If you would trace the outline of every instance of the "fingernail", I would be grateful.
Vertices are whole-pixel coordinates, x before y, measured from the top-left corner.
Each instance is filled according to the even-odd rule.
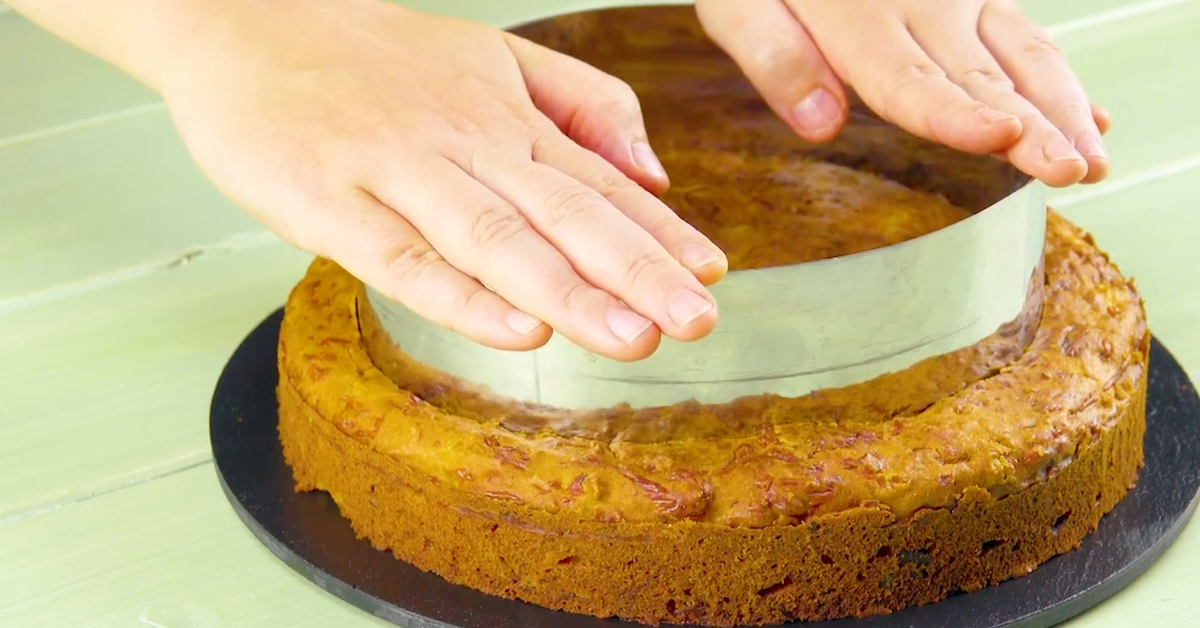
[[[652,325],[651,321],[623,307],[614,307],[609,309],[606,318],[606,322],[612,333],[627,344],[631,344]]]
[[[1094,135],[1089,134],[1080,138],[1076,141],[1075,146],[1080,154],[1086,157],[1101,159],[1107,159],[1108,155],[1100,138]]]
[[[668,311],[673,321],[681,327],[686,326],[701,316],[713,309],[713,305],[709,300],[690,290],[680,289],[671,294],[668,298]]]
[[[829,90],[822,86],[812,92],[793,108],[793,115],[796,125],[806,132],[814,133],[826,130],[837,121],[841,113],[841,106]]]
[[[1081,155],[1077,152],[1072,144],[1062,137],[1057,137],[1046,144],[1043,149],[1044,155],[1046,159],[1052,162],[1075,161],[1084,161]]]
[[[542,321],[522,311],[513,309],[509,311],[505,317],[505,321],[508,327],[519,335],[526,335],[530,333],[540,326]]]
[[[643,171],[657,178],[663,179],[667,179],[667,174],[663,166],[652,148],[648,143],[642,141],[638,141],[632,144],[631,150],[634,161]]]
[[[680,258],[680,263],[690,270],[696,270],[719,261],[719,256],[709,247],[701,245],[695,243],[691,243],[686,246],[681,253]]]
[[[1011,120],[1019,120],[1016,116],[1010,113],[987,107],[983,107],[978,112],[981,118],[990,123],[996,123]]]

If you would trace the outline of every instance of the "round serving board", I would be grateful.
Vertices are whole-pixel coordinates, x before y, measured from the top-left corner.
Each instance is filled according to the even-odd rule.
[[[277,345],[282,311],[278,311],[261,323],[236,350],[218,381],[211,407],[210,434],[216,469],[223,488],[239,517],[273,554],[320,587],[367,612],[405,628],[632,628],[639,624],[570,614],[481,594],[419,570],[358,539],[326,493],[295,493],[291,471],[284,461],[277,435]],[[1145,463],[1138,484],[1076,551],[1052,559],[1029,575],[928,605],[872,618],[786,624],[786,628],[1043,628],[1075,616],[1114,594],[1147,569],[1176,540],[1196,508],[1200,486],[1200,397],[1179,364],[1156,339],[1151,349]]]

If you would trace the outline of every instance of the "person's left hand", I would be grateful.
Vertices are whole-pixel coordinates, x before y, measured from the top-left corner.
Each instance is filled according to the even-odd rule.
[[[834,138],[846,121],[848,108],[843,79],[878,115],[916,135],[971,153],[992,154],[1052,186],[1097,182],[1106,176],[1110,163],[1101,139],[1110,124],[1107,112],[1091,104],[1082,86],[1046,33],[1021,13],[1013,0],[696,0],[697,13],[709,37],[737,62],[774,111],[810,142]]]

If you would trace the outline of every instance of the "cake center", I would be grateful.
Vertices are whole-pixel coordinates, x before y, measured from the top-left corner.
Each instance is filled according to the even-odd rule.
[[[971,216],[969,212],[936,195],[916,191],[881,177],[842,166],[800,158],[774,158],[737,150],[666,150],[661,157],[674,183],[663,199],[682,217],[725,251],[732,271],[796,264],[858,253],[897,244],[943,228]]]

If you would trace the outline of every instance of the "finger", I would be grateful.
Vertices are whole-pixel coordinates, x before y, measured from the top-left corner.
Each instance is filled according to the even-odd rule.
[[[918,136],[970,153],[989,154],[1005,150],[1015,142],[1022,132],[1020,122],[1012,114],[994,109],[972,98],[960,87],[949,80],[943,69],[931,60],[915,41],[897,16],[887,11],[849,11],[840,3],[794,3],[790,5],[800,16],[835,71],[855,88],[865,103],[882,117]]]
[[[410,223],[367,193],[359,192],[335,211],[315,213],[319,224],[308,225],[318,236],[320,250],[312,252],[335,261],[353,275],[385,296],[401,303],[420,316],[487,346],[509,350],[528,350],[544,345],[551,335],[551,329],[533,316],[519,309],[452,266],[440,256]]]
[[[431,245],[453,265],[483,283],[517,307],[548,323],[553,329],[582,348],[619,360],[636,360],[652,354],[659,344],[659,333],[651,321],[581,277],[562,254],[533,228],[516,208],[448,160],[438,159],[419,164],[409,164],[392,180],[376,184],[384,201],[403,212]],[[439,181],[437,186],[416,184],[429,181]]]
[[[696,8],[699,19],[709,37],[734,60],[775,113],[805,139],[815,142],[831,140],[842,128],[848,116],[847,98],[843,86],[804,27],[781,0],[697,0]]]
[[[1098,129],[1102,136],[1107,134],[1111,128],[1112,121],[1110,113],[1105,109],[1093,103],[1091,106],[1092,116],[1097,125]]]
[[[580,145],[605,158],[627,176],[656,194],[662,194],[669,186],[668,176],[648,140],[640,104],[635,92],[628,84],[578,59],[556,52],[514,35],[506,34],[506,41],[517,60],[535,106],[556,124],[561,131]]]
[[[913,37],[934,62],[943,68],[951,80],[962,88],[970,97],[995,109],[1015,115],[1021,123],[1022,132],[1017,142],[1005,151],[1008,161],[1017,168],[1053,186],[1063,186],[1077,183],[1087,175],[1089,166],[1068,138],[1022,95],[1018,94],[1012,81],[978,36],[977,25],[980,18],[977,4],[956,2],[928,5],[927,12],[913,17],[908,27]]]
[[[712,285],[724,277],[728,270],[728,260],[722,251],[699,231],[682,219],[662,201],[630,181],[610,164],[594,155],[581,150],[567,138],[547,134],[546,139],[535,144],[532,156],[534,161],[551,166],[598,192],[610,203],[650,235],[673,257],[686,268],[704,285]]]
[[[590,284],[606,291],[655,324],[665,334],[677,340],[691,341],[707,335],[716,324],[716,304],[704,286],[648,233],[606,200],[601,194],[555,168],[527,159],[517,159],[504,155],[481,160],[473,172],[479,180],[519,210],[532,227],[562,254],[580,276]]]
[[[1023,15],[1012,0],[990,0],[984,7],[979,24],[979,35],[1008,75],[1012,78],[1017,90],[1043,113],[1048,120],[1060,129],[1086,161],[1088,168],[1082,180],[1090,183],[1102,180],[1109,170],[1109,161],[1094,114],[1094,110],[1082,86],[1063,57],[1044,30]]]

